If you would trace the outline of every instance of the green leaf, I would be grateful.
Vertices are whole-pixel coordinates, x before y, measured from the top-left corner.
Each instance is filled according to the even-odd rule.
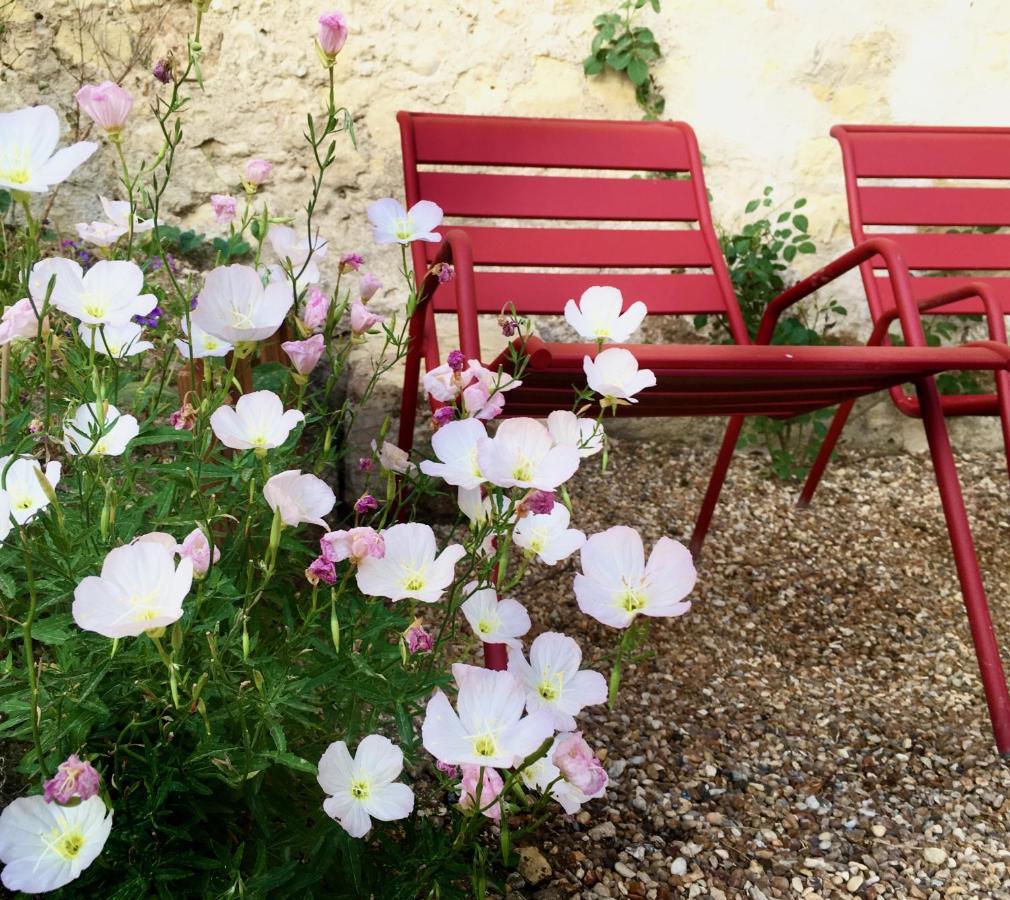
[[[613,50],[606,56],[606,64],[616,71],[622,71],[628,67],[631,60],[630,54]]]
[[[253,386],[255,390],[270,390],[278,394],[282,392],[290,377],[290,370],[282,364],[272,362],[261,364],[253,368],[252,373]]]
[[[760,200],[753,200],[748,202],[745,208],[745,213],[750,214],[757,210],[760,204]]]
[[[12,202],[12,197],[10,192],[6,190],[0,189],[0,215],[6,214],[10,207]]]
[[[806,242],[799,245],[798,249],[800,253],[811,254],[816,252],[816,246],[811,242]]]
[[[795,246],[790,245],[785,247],[783,251],[783,256],[787,262],[792,262],[796,255],[797,249]]]
[[[151,430],[137,436],[129,443],[133,447],[165,443],[184,443],[193,441],[193,434],[185,429],[177,430],[171,427],[159,427]]]
[[[633,57],[627,65],[627,72],[628,76],[633,83],[637,85],[643,85],[648,79],[649,75],[647,63],[637,57]]]
[[[799,209],[805,206],[808,201],[804,198],[799,198],[794,204],[793,209]]]
[[[268,751],[263,754],[264,757],[293,770],[312,775],[317,774],[317,766],[304,759],[290,752],[284,751]]]
[[[604,65],[602,60],[595,56],[590,56],[583,62],[584,74],[589,75],[596,75],[602,72]]]
[[[33,639],[45,644],[54,645],[65,643],[75,637],[75,632],[72,628],[72,618],[69,613],[52,615],[32,623],[32,635]]]
[[[796,215],[793,220],[795,228],[803,232],[807,232],[809,229],[809,225],[807,217],[803,215]]]
[[[16,592],[16,587],[13,578],[7,573],[0,573],[0,594],[1,594],[8,599],[14,599]]]

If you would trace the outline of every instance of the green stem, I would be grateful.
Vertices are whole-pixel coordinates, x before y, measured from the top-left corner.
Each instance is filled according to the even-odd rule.
[[[39,684],[35,668],[32,633],[37,603],[37,594],[33,569],[29,556],[26,552],[24,559],[25,568],[29,591],[29,607],[27,616],[23,626],[23,643],[27,675],[31,694],[31,724],[33,740],[40,769],[45,780],[49,778],[51,774],[44,757],[39,725],[41,712],[39,702]],[[20,536],[24,547],[27,540],[23,529]]]

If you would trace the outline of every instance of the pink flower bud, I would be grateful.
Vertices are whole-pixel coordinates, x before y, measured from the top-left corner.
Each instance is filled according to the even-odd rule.
[[[377,500],[372,495],[365,493],[354,503],[354,512],[360,515],[378,509],[379,505]]]
[[[459,768],[455,765],[444,762],[440,760],[436,760],[436,768],[450,779],[454,780],[459,777]]]
[[[363,457],[359,458],[357,467],[360,472],[370,472],[373,470],[374,466],[372,459]]]
[[[58,768],[54,776],[44,783],[44,799],[50,803],[54,801],[63,806],[75,798],[84,801],[98,793],[100,782],[99,772],[88,762],[82,760],[75,754],[71,754]]]
[[[504,787],[503,779],[496,769],[469,764],[463,764],[462,769],[462,779],[458,787],[461,795],[459,806],[466,811],[479,806],[483,815],[493,820],[500,820],[502,813],[500,796]],[[480,796],[477,800],[478,782],[480,782]],[[483,778],[480,777],[483,770]]]
[[[188,534],[179,548],[179,555],[183,558],[189,558],[192,562],[194,575],[204,576],[210,568],[212,556],[214,564],[220,560],[221,552],[216,546],[212,547],[202,529],[198,527]]]
[[[533,515],[545,515],[551,513],[555,505],[555,497],[554,492],[550,491],[535,490],[530,492],[521,504],[521,510]]]
[[[8,344],[19,338],[36,338],[38,331],[38,318],[30,299],[24,298],[11,305],[3,312],[2,321],[0,321],[0,346]]]
[[[220,225],[228,225],[234,220],[236,213],[236,201],[233,197],[226,195],[215,194],[210,196],[210,201],[215,217],[216,223]]]
[[[382,286],[382,282],[375,276],[369,273],[365,273],[361,278],[359,284],[359,291],[362,302],[368,302]]]
[[[385,321],[385,317],[380,315],[374,314],[359,300],[352,301],[350,312],[350,322],[352,331],[356,336],[360,336],[376,325]]]
[[[320,539],[321,558],[333,563],[349,560],[356,566],[367,557],[382,559],[385,554],[385,546],[383,537],[371,527],[360,526],[347,530],[329,532]]]
[[[302,375],[308,375],[317,365],[325,349],[325,342],[322,334],[317,334],[305,340],[299,341],[288,341],[281,344],[281,348],[288,356],[295,371]]]
[[[340,257],[339,264],[339,269],[341,273],[345,273],[349,271],[358,271],[364,263],[364,258],[358,252],[346,252]]]
[[[433,416],[437,426],[441,427],[456,419],[456,410],[451,406],[442,406],[434,412]]]
[[[309,328],[316,331],[322,330],[326,322],[330,305],[330,297],[318,287],[314,286],[308,289],[303,312],[303,322]]]
[[[273,164],[267,161],[260,159],[252,159],[247,161],[244,167],[242,181],[247,191],[253,192],[269,178],[273,168]]]
[[[464,354],[460,350],[456,349],[457,350],[450,351],[446,359],[446,363],[453,371],[458,373],[463,371],[466,361]]]
[[[333,563],[328,561],[322,557],[317,557],[305,572],[306,579],[314,586],[322,581],[327,584],[332,585],[336,583],[336,571]]]
[[[324,54],[331,58],[336,56],[345,44],[348,34],[348,28],[345,16],[340,11],[330,11],[322,14],[319,19],[318,39],[319,45]]]
[[[113,82],[105,81],[98,85],[84,85],[76,92],[75,97],[81,110],[87,114],[96,124],[112,136],[116,136],[120,134],[132,108],[133,98],[128,92]]]
[[[434,639],[419,623],[408,629],[406,636],[409,653],[414,654],[423,653],[431,651],[434,645]]]
[[[593,751],[582,737],[581,732],[574,732],[562,738],[557,745],[551,760],[558,768],[565,779],[589,797],[596,797],[602,793],[608,782],[608,776]]]

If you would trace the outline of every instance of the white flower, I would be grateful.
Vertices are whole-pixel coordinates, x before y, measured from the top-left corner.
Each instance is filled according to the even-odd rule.
[[[486,428],[479,420],[469,418],[449,422],[437,430],[432,437],[432,449],[439,462],[425,460],[420,463],[421,471],[433,477],[440,477],[448,484],[469,489],[477,488],[485,480],[481,473],[477,453],[477,447],[480,440],[487,438]]]
[[[449,545],[438,555],[434,532],[429,525],[421,523],[400,523],[381,532],[385,547],[384,558],[367,557],[359,564],[356,574],[357,586],[365,595],[386,597],[393,601],[411,598],[428,603],[438,602],[453,580],[456,564],[465,554],[465,549],[459,544]]]
[[[422,379],[422,386],[426,394],[435,400],[444,403],[451,403],[462,392],[462,382],[461,373],[458,373],[447,364],[442,364],[425,373]]]
[[[139,432],[139,426],[136,418],[130,415],[120,413],[116,407],[107,403],[104,415],[100,420],[97,406],[93,402],[79,405],[72,418],[64,421],[64,447],[70,455],[118,456],[124,453],[128,444]]]
[[[548,415],[547,427],[556,445],[577,447],[582,458],[594,455],[603,449],[604,431],[602,424],[593,419],[579,418],[571,411],[557,410]]]
[[[607,680],[598,672],[580,669],[582,654],[577,642],[567,635],[547,631],[538,636],[531,644],[528,664],[520,647],[509,647],[508,670],[519,678],[526,690],[528,712],[546,710],[552,717],[554,728],[561,731],[575,729],[575,717],[584,707],[605,702],[608,694]]]
[[[50,106],[42,105],[0,114],[0,187],[15,191],[40,193],[67,179],[71,173],[97,150],[99,144],[92,142],[79,142],[56,152],[59,135],[59,120],[55,111]]]
[[[483,496],[481,487],[471,488],[459,487],[457,493],[457,501],[460,511],[464,513],[473,526],[486,522],[491,509],[490,499]]]
[[[361,838],[370,830],[372,817],[381,821],[392,821],[407,817],[414,808],[414,794],[410,787],[397,781],[403,769],[403,752],[384,736],[373,734],[361,739],[353,759],[344,741],[336,741],[327,748],[319,762],[317,781],[329,796],[323,803],[324,811],[338,822],[352,837]]]
[[[194,359],[223,357],[234,349],[232,344],[205,331],[194,323],[191,328],[192,336],[192,355]],[[188,359],[190,355],[190,342],[186,340],[185,322],[182,323],[183,339],[175,339],[175,344],[180,354],[184,359]]]
[[[317,283],[321,278],[317,262],[325,257],[328,244],[317,235],[313,243],[307,237],[301,239],[292,227],[281,225],[273,225],[269,230],[267,235],[272,248],[280,263],[289,262],[291,269],[301,283],[308,285]],[[287,275],[281,267],[280,274],[281,280],[287,280]]]
[[[11,461],[11,456],[5,456],[0,459],[0,477],[9,502],[10,513],[18,525],[23,525],[30,521],[38,512],[49,505],[50,500],[39,479],[44,477],[50,486],[50,490],[54,489],[59,482],[61,473],[61,464],[57,461],[52,461],[47,464],[44,474],[38,461],[29,457],[20,457]]]
[[[100,854],[111,832],[112,814],[99,796],[92,796],[72,807],[47,802],[41,794],[16,799],[0,813],[0,861],[5,864],[0,879],[7,890],[32,894],[54,891],[75,880]]]
[[[10,501],[5,491],[0,491],[0,543],[5,541],[13,527],[11,519],[11,510]]]
[[[431,242],[440,242],[441,236],[433,230],[441,224],[443,217],[443,211],[436,203],[423,200],[416,203],[407,212],[401,203],[391,198],[384,198],[370,204],[367,208],[367,215],[373,226],[373,237],[377,244],[399,243],[404,245],[416,240]]]
[[[589,537],[581,551],[582,572],[575,576],[574,587],[579,609],[604,624],[620,628],[629,626],[637,615],[658,616],[679,616],[690,610],[691,602],[682,602],[695,586],[696,572],[690,552],[680,543],[664,536],[657,542],[646,565],[643,544],[639,533],[628,526],[616,526]]]
[[[173,553],[157,541],[142,541],[115,548],[106,555],[100,576],[87,576],[75,588],[72,610],[74,620],[80,628],[114,638],[139,635],[144,632],[166,627],[180,619],[183,613],[182,604],[191,587],[193,575],[192,561],[184,557],[176,567]]]
[[[265,339],[277,331],[294,301],[290,284],[272,283],[264,287],[259,275],[253,267],[242,265],[218,266],[207,274],[195,308],[191,315],[192,323],[208,333],[231,343],[257,341]]]
[[[336,498],[331,488],[322,480],[311,474],[302,474],[300,470],[288,470],[272,477],[266,483],[263,490],[264,496],[271,509],[275,510],[279,509],[283,523],[288,526],[296,526],[304,522],[316,524],[329,529],[323,517],[332,511]]]
[[[520,774],[520,778],[528,788],[542,792],[549,790],[551,795],[562,807],[567,814],[571,815],[577,812],[584,803],[591,799],[602,796],[606,789],[606,784],[591,795],[587,795],[578,787],[563,778],[560,769],[552,760],[561,740],[568,736],[563,734],[557,736],[545,757],[541,757],[525,768]]]
[[[94,221],[90,223],[77,223],[75,227],[80,239],[95,246],[104,247],[110,246],[126,233],[126,230],[112,223],[100,221]]]
[[[414,469],[415,465],[410,461],[408,453],[396,445],[385,440],[378,450],[378,458],[380,465],[384,470],[400,474],[404,474]],[[373,451],[377,449],[374,440],[372,446]]]
[[[569,479],[577,470],[580,460],[579,451],[573,447],[556,446],[546,427],[538,421],[528,418],[518,418],[505,421],[499,426],[494,438],[483,438],[478,445],[478,461],[480,470],[488,481],[500,487],[523,487],[551,491]]]
[[[32,301],[26,297],[4,309],[0,326],[0,346],[9,344],[16,340],[32,339],[37,337],[39,322]]]
[[[130,205],[128,201],[113,201],[103,197],[99,197],[109,222],[98,221],[77,224],[76,228],[81,239],[98,246],[109,246],[130,231]],[[134,234],[144,233],[153,229],[155,224],[154,220],[141,220],[134,215],[132,222]]]
[[[90,348],[94,339],[94,352],[120,359],[131,357],[153,348],[154,344],[141,338],[143,330],[140,325],[131,321],[122,325],[105,325],[99,330],[82,323],[78,328],[78,334],[82,342]]]
[[[643,389],[657,385],[655,373],[647,369],[639,370],[637,359],[631,352],[623,348],[609,348],[597,354],[595,360],[585,355],[583,367],[589,387],[608,401],[621,400],[631,403],[637,403],[633,396]]]
[[[519,638],[528,632],[531,626],[530,618],[524,606],[516,600],[509,598],[498,599],[496,591],[490,588],[475,590],[476,584],[471,582],[463,591],[470,595],[460,608],[475,634],[484,643],[505,644],[511,647],[521,647]]]
[[[131,261],[113,260],[100,260],[85,273],[76,261],[55,257],[41,260],[33,267],[29,280],[30,293],[40,309],[45,299],[50,279],[56,276],[50,300],[52,305],[87,325],[98,326],[104,325],[125,326],[136,315],[146,316],[158,303],[154,294],[141,294],[144,287],[144,277],[140,267]],[[96,334],[96,347],[99,339]]]
[[[279,396],[271,391],[265,390],[242,395],[234,407],[224,405],[215,410],[210,417],[210,423],[215,436],[227,447],[240,450],[265,450],[277,448],[286,441],[292,429],[305,419],[304,414],[298,410],[284,411],[283,404]]]
[[[556,502],[550,513],[523,516],[518,522],[513,533],[513,542],[519,547],[538,557],[540,561],[548,565],[555,565],[582,547],[587,537],[582,531],[569,528],[570,514],[568,510],[563,504]]]
[[[429,700],[422,728],[422,740],[424,748],[440,761],[454,765],[468,764],[498,768],[511,768],[536,750],[553,732],[549,714],[541,712],[522,717],[526,699],[522,685],[512,673],[473,667],[453,666],[459,688],[455,711],[440,689]]]
[[[641,324],[647,312],[647,306],[641,301],[634,301],[622,315],[623,299],[621,291],[614,287],[594,286],[586,289],[577,305],[575,300],[568,300],[564,312],[566,321],[581,336],[590,340],[620,343],[627,342],[631,335]]]

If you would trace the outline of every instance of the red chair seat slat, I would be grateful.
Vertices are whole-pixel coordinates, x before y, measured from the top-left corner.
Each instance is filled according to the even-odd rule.
[[[981,269],[985,270],[1010,269],[1010,234],[989,234],[967,233],[943,234],[928,233],[924,234],[880,234],[875,236],[891,239],[899,245],[908,267],[915,269],[955,269],[960,270]],[[877,267],[883,267],[883,262],[878,256],[873,263]]]
[[[611,169],[623,170],[686,171],[691,167],[686,137],[678,123],[664,122],[661,128],[650,122],[612,122],[588,120],[528,119],[518,128],[516,119],[507,117],[479,117],[412,114],[414,159],[421,164],[454,164]]]
[[[936,225],[963,226],[1010,225],[1010,190],[994,188],[930,187],[889,187],[865,186],[859,188],[859,198],[864,224],[883,225]]]
[[[525,218],[646,221],[695,221],[698,217],[694,185],[687,179],[605,178],[582,178],[563,176],[504,175],[451,172],[418,172],[420,195],[438,204],[448,216],[463,216],[473,218]]]
[[[645,302],[651,314],[719,314],[725,311],[723,296],[715,276],[708,274],[642,274],[503,272],[477,271],[474,276],[478,313],[499,314],[508,303],[513,303],[527,315],[561,315],[568,299],[578,299],[587,288],[596,285],[605,285],[620,288],[627,304],[639,299]],[[456,308],[455,286],[451,283],[444,286],[434,295],[433,304],[436,312],[454,312]]]
[[[844,132],[851,145],[855,167],[860,178],[976,178],[997,179],[1010,178],[1010,158],[1006,149],[1010,129],[994,128],[921,128],[907,127],[895,128],[867,126],[837,126],[832,132]]]
[[[642,267],[711,266],[711,257],[702,233],[696,230],[630,230],[583,228],[503,228],[479,226],[461,228],[469,235],[472,243],[474,264],[479,265],[507,266],[586,267]],[[439,245],[427,243],[426,250],[429,263],[437,257]],[[438,230],[443,233],[449,228],[443,227]]]

